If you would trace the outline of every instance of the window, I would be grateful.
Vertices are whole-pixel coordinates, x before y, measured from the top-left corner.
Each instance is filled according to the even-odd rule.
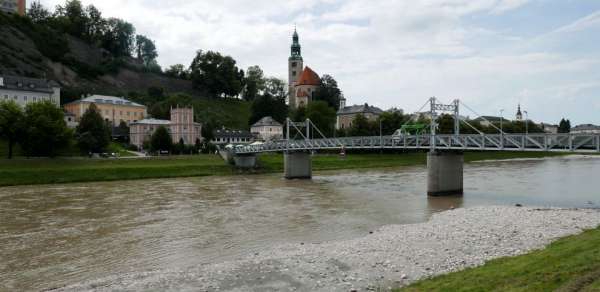
[[[28,97],[26,96],[24,96],[24,101],[27,102]]]
[[[18,96],[16,94],[13,98],[14,100],[18,100]]]
[[[127,115],[128,116],[130,116],[130,112],[128,110]]]
[[[295,67],[293,68],[297,67],[297,62],[293,62],[292,65],[292,67]]]
[[[292,76],[296,76],[297,74],[296,70],[295,72],[294,70],[292,73]]]
[[[4,95],[4,99],[7,100],[9,99],[9,96],[8,95]]]

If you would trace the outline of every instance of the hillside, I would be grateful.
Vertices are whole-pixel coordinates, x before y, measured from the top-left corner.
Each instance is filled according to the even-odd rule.
[[[0,74],[52,79],[59,82],[63,88],[61,102],[64,104],[88,94],[98,94],[122,96],[135,99],[147,105],[149,109],[156,103],[165,102],[168,96],[178,93],[182,93],[190,97],[195,109],[198,121],[212,123],[214,127],[223,126],[243,129],[248,128],[249,104],[239,100],[217,100],[204,98],[201,92],[193,88],[191,81],[169,77],[163,74],[147,70],[139,60],[131,57],[116,58],[104,49],[90,44],[69,34],[61,33],[45,25],[33,23],[28,17],[11,16],[0,12]],[[162,89],[164,93],[163,100],[151,100],[142,98],[149,92],[149,89]]]

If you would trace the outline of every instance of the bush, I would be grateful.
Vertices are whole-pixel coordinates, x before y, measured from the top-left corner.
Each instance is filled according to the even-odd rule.
[[[20,144],[25,153],[28,157],[35,156],[43,156],[54,157],[62,150],[68,146],[72,138],[72,131],[68,129],[64,120],[64,115],[62,110],[55,105],[48,101],[40,102],[28,104],[25,109],[24,130]]]

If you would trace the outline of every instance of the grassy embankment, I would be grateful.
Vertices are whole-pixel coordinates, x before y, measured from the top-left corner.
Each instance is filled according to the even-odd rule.
[[[411,291],[600,291],[600,228],[587,231],[582,234],[565,238],[551,244],[545,249],[516,257],[503,258],[490,261],[483,266],[432,278],[421,281],[402,289],[397,290],[397,292]]]
[[[227,164],[217,155],[202,155],[198,156],[182,156],[142,159],[101,159],[97,160],[87,159],[26,159],[0,160],[0,186],[39,184],[125,180],[157,178],[189,177],[219,175],[232,175],[242,173]],[[416,165],[422,165],[426,163],[426,153],[406,153],[404,154],[351,154],[342,159],[337,155],[318,155],[313,158],[313,169],[317,171],[322,170],[397,167]],[[466,162],[494,159],[524,158],[560,155],[555,153],[538,153],[502,152],[490,153],[465,153]],[[281,154],[270,154],[260,156],[261,168],[253,173],[275,173],[283,171],[283,159]]]

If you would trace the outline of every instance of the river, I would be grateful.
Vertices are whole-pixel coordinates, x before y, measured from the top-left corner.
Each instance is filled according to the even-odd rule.
[[[512,205],[516,204],[561,207],[600,207],[600,157],[583,156],[532,160],[495,161],[466,164],[465,169],[465,196],[449,198],[427,198],[426,193],[426,168],[421,166],[392,169],[320,172],[310,181],[286,181],[279,175],[263,175],[191,178],[12,187],[0,188],[0,290],[45,290],[117,274],[155,270],[177,270],[196,265],[234,259],[278,243],[299,242],[319,242],[357,237],[383,225],[425,222],[433,213],[453,208],[487,205]]]

